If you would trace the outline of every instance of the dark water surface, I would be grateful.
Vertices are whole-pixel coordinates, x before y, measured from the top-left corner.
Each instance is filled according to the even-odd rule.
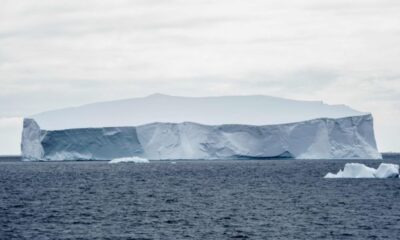
[[[265,161],[226,161],[164,162],[152,162],[148,164],[109,164],[102,162],[0,162],[0,239],[203,239],[400,239],[400,179],[322,179],[328,171],[337,172],[348,161],[314,160],[307,161],[293,160],[269,160]],[[367,160],[361,162],[376,168],[381,161]],[[397,162],[387,158],[384,162]]]

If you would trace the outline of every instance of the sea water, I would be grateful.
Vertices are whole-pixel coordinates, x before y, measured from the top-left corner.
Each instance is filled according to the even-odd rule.
[[[400,232],[400,179],[323,179],[327,172],[337,172],[347,162],[359,162],[375,168],[382,162],[399,163],[396,159],[356,161],[336,160],[278,160],[224,161],[175,161],[176,163],[157,161],[146,164],[127,163],[111,164],[104,162],[0,162],[0,239],[383,239],[398,239]]]

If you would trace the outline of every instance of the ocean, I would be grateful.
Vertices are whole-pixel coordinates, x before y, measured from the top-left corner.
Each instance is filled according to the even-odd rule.
[[[400,163],[398,159],[383,160],[257,160],[227,161],[181,161],[171,162],[156,161],[146,164],[125,163],[111,164],[104,162],[40,162],[0,161],[0,239],[211,239],[400,239],[400,179],[323,179],[327,172],[337,172],[347,162],[360,162],[375,168],[382,162]]]

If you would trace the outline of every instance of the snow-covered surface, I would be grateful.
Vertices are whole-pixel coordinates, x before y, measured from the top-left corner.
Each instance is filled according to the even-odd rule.
[[[399,176],[399,165],[395,164],[381,163],[379,167],[376,169],[367,166],[363,164],[357,163],[346,163],[344,169],[335,174],[329,172],[324,178],[394,178]]]
[[[149,163],[149,160],[144,158],[136,157],[125,157],[123,158],[119,158],[113,159],[110,161],[109,162],[110,164],[121,163]]]
[[[147,97],[98,103],[46,112],[32,116],[43,129],[51,130],[77,128],[128,126],[135,126],[158,122],[178,123],[185,122],[192,122],[208,125],[235,124],[256,125],[266,125],[296,122],[320,118],[339,118],[366,114],[342,105],[327,105],[320,101],[300,101],[260,95],[246,96],[197,97],[181,97],[155,94]]]
[[[39,125],[32,119],[25,119],[22,143],[22,155],[25,160],[105,160],[135,156],[153,160],[198,159],[231,159],[274,158],[281,157],[303,159],[377,159],[381,158],[376,146],[373,128],[373,120],[371,115],[365,115],[336,119],[326,118],[287,124],[257,126],[232,124],[218,125],[206,125],[188,122],[180,123],[154,123],[132,127],[82,128],[51,131],[40,129]]]

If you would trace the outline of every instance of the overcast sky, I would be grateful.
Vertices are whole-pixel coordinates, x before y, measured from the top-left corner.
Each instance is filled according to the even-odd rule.
[[[332,104],[345,104],[362,111],[372,112],[375,118],[377,139],[381,151],[400,151],[400,0],[351,0],[307,0],[285,1],[245,0],[241,1],[229,0],[207,1],[189,0],[111,0],[107,1],[91,0],[1,0],[0,5],[0,118],[0,128],[10,129],[10,125],[20,124],[18,117],[56,108],[78,105],[92,102],[143,96],[156,92],[175,95],[196,96],[260,94],[307,100],[320,100]],[[0,154],[8,151],[6,132],[2,131],[0,135]]]

